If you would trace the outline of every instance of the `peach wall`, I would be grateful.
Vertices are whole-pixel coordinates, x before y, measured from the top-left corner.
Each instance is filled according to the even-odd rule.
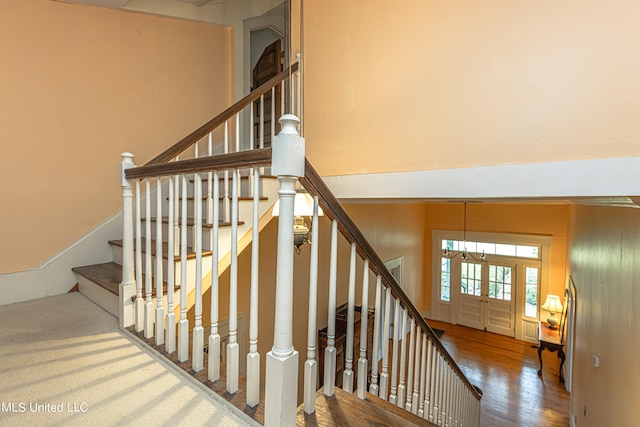
[[[232,32],[225,27],[44,0],[8,0],[3,2],[0,17],[0,51],[2,58],[0,85],[0,124],[3,152],[0,157],[2,214],[1,219],[3,244],[0,248],[0,274],[30,269],[52,256],[116,212],[122,206],[117,174],[121,152],[132,151],[138,164],[144,163],[228,106],[232,98]]]
[[[305,3],[305,132],[308,156],[322,175],[454,168],[485,165],[636,156],[640,154],[640,103],[635,101],[640,97],[640,35],[636,18],[640,13],[640,2],[625,0],[606,2],[573,0],[552,4],[532,0],[516,1],[440,1],[406,0],[372,3],[367,0],[325,0]]]
[[[576,425],[582,427],[637,425],[640,414],[640,366],[637,355],[640,351],[640,269],[640,213],[637,209],[578,206],[572,209],[569,247],[570,259],[569,269],[576,286],[576,325],[570,412],[576,419]],[[593,355],[598,355],[601,361],[599,369],[592,365]]]
[[[549,290],[542,289],[543,297],[547,293],[563,295],[566,281],[567,245],[570,207],[566,205],[489,204],[467,204],[467,231],[522,234],[532,234],[552,236],[552,244],[550,250]],[[463,229],[464,213],[463,204],[425,204],[426,217],[425,256],[425,290],[423,294],[422,306],[426,310],[431,310],[432,272],[432,262],[431,234],[432,230],[459,230]]]

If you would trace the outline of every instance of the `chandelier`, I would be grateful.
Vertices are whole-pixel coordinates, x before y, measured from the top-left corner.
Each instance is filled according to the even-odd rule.
[[[443,256],[452,259],[458,256],[464,261],[468,259],[472,260],[476,262],[481,262],[485,261],[486,255],[484,249],[479,257],[475,254],[467,251],[466,243],[467,219],[467,204],[465,201],[464,206],[464,213],[463,232],[462,251],[453,251],[447,248],[443,249]]]

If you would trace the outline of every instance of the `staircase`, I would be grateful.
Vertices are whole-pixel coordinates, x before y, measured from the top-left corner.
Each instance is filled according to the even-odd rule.
[[[265,93],[285,93],[284,85],[299,89],[300,79],[295,64],[143,166],[135,166],[132,154],[124,153],[120,171],[124,220],[122,240],[110,241],[114,262],[75,268],[80,291],[118,317],[120,325],[257,422],[266,426],[315,425],[404,425],[478,426],[481,391],[471,384],[304,155],[304,140],[297,132],[298,118],[287,114],[281,118],[282,129],[277,136],[272,126],[273,147],[264,147],[264,113],[254,125],[244,126],[243,117],[256,117],[254,111],[264,111]],[[296,217],[295,195],[306,191],[313,201],[313,212]],[[345,303],[345,340],[338,342],[336,330],[336,307]],[[296,242],[300,255],[294,255],[294,225],[298,237],[308,221],[311,229],[310,246],[300,249],[307,237]],[[318,330],[326,326],[327,341],[323,353],[323,372],[319,372]],[[213,140],[220,140],[221,155],[213,155]],[[272,217],[272,206],[278,201],[278,217]],[[355,311],[360,312],[360,326],[355,329]],[[191,158],[184,154],[188,148],[195,148]],[[338,272],[338,262],[350,266]],[[242,319],[248,319],[248,331],[242,327]],[[294,350],[306,347],[303,357]],[[206,154],[197,147],[206,142]]]

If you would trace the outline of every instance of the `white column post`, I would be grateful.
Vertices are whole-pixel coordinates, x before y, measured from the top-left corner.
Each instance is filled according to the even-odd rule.
[[[120,328],[125,328],[134,324],[134,305],[132,298],[136,292],[136,284],[134,268],[134,256],[133,243],[134,239],[133,220],[133,188],[132,184],[126,177],[126,170],[136,166],[133,162],[133,154],[126,152],[121,155],[122,159],[119,172],[123,198],[123,251],[122,274],[122,280],[119,286],[119,322]]]
[[[415,319],[409,319],[404,309],[403,311],[403,333],[401,363],[400,385],[398,389],[398,406],[402,407],[406,410],[410,412],[412,404],[412,396],[411,392],[412,386],[413,364],[413,357],[415,342]],[[404,333],[406,327],[409,320],[410,322],[409,346],[407,383],[406,386],[404,380],[405,366],[406,333]]]
[[[360,399],[366,399],[368,372],[367,347],[368,335],[367,331],[368,323],[368,315],[369,271],[369,261],[368,259],[364,261],[363,281],[361,311],[360,350],[360,357],[358,361],[358,381],[357,394]]]
[[[343,372],[343,390],[352,393],[354,388],[354,373],[353,369],[354,349],[354,329],[355,295],[355,278],[356,256],[356,246],[353,242],[351,246],[350,266],[348,288],[348,299],[347,322],[345,357],[345,368]]]
[[[318,367],[316,359],[316,343],[317,301],[318,258],[318,197],[314,197],[314,202],[312,224],[312,235],[310,265],[309,292],[308,338],[307,351],[307,359],[304,366],[304,413],[309,414],[315,413],[315,398],[317,385]]]
[[[333,219],[332,223],[330,257],[329,287],[327,340],[327,346],[325,350],[324,367],[324,396],[334,396],[336,368],[335,328],[336,304],[337,270],[337,221]]]
[[[293,346],[293,271],[294,251],[293,240],[295,183],[299,177],[304,175],[305,148],[304,139],[298,135],[296,128],[299,119],[292,115],[285,115],[280,120],[283,129],[272,141],[272,173],[277,176],[280,184],[279,194],[280,212],[278,219],[278,236],[276,278],[276,298],[274,332],[274,344],[266,359],[265,422],[265,426],[296,426],[298,370],[298,355]]]
[[[371,382],[369,392],[377,397],[379,392],[378,377],[378,355],[380,344],[380,324],[382,316],[381,309],[381,276],[378,275],[376,282],[375,307],[374,316],[373,344],[372,355]]]

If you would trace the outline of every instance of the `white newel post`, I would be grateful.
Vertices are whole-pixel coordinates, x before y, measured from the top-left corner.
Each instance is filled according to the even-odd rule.
[[[274,331],[274,343],[271,351],[266,354],[265,426],[296,426],[296,416],[298,376],[298,353],[294,350],[292,334],[293,330],[293,282],[294,240],[293,236],[295,183],[299,177],[304,175],[305,148],[304,139],[297,134],[296,126],[300,120],[292,115],[283,115],[280,120],[283,129],[274,139],[272,145],[272,173],[277,176],[280,185],[279,192],[280,211],[278,219],[278,236],[276,278],[276,297]]]
[[[133,232],[133,185],[126,177],[126,170],[137,166],[133,162],[133,154],[126,152],[121,155],[122,159],[119,172],[120,178],[120,184],[123,190],[123,249],[122,272],[122,280],[119,286],[119,325],[123,329],[134,324],[134,303],[132,298],[136,292],[136,285],[134,267]]]

